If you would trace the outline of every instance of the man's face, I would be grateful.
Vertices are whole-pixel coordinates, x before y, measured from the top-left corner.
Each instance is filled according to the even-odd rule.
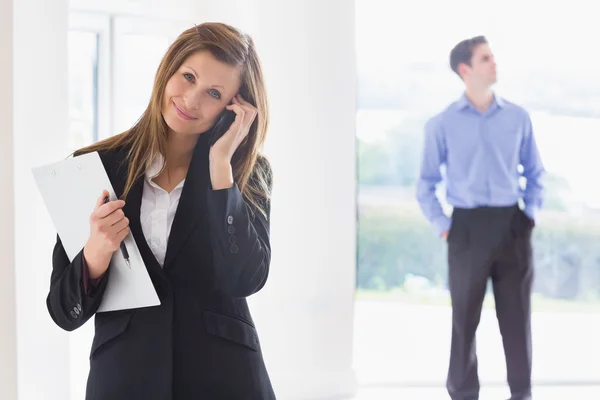
[[[497,80],[496,64],[494,58],[494,56],[487,44],[480,44],[474,48],[470,66],[462,64],[463,70],[462,76],[466,84],[480,88],[487,88],[493,85]]]

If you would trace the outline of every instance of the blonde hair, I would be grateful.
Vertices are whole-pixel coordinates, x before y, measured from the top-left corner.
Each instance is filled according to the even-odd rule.
[[[133,127],[124,132],[79,150],[74,155],[79,155],[96,151],[112,150],[122,147],[128,147],[129,170],[122,199],[126,198],[136,180],[144,174],[147,164],[159,154],[166,155],[168,127],[163,118],[161,111],[162,100],[167,83],[188,57],[200,51],[209,51],[217,60],[241,69],[241,84],[239,92],[243,98],[258,109],[258,114],[249,131],[247,136],[237,149],[232,161],[234,179],[245,198],[266,217],[265,201],[270,200],[272,176],[270,165],[266,158],[260,154],[266,136],[268,124],[268,104],[261,64],[251,38],[233,27],[222,23],[205,23],[184,31],[170,46],[159,65],[156,75],[150,101],[145,111]]]

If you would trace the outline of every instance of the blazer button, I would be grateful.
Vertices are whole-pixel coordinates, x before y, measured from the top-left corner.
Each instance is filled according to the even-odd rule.
[[[70,311],[70,313],[71,317],[75,319],[79,317],[78,316],[74,311]]]
[[[232,244],[232,245],[236,243],[236,237],[232,235],[233,236],[229,236],[229,243]]]
[[[233,235],[235,232],[235,227],[233,226],[228,226],[228,229],[227,230],[229,234]]]
[[[233,218],[230,214],[227,218],[227,221],[229,225],[232,225],[233,223]]]
[[[232,253],[234,254],[237,253],[239,249],[237,245],[233,244],[230,247],[231,254]]]

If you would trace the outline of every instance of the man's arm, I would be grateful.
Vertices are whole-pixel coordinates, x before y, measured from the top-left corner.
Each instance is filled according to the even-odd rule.
[[[440,123],[440,115],[426,122],[425,129],[425,137],[420,170],[419,179],[417,185],[417,199],[423,213],[432,225],[439,236],[445,237],[450,227],[451,220],[444,214],[442,206],[436,194],[436,187],[442,181],[442,177],[440,169],[441,165],[446,164],[446,145],[442,133]]]
[[[520,162],[523,168],[522,176],[526,178],[526,184],[523,196],[525,207],[524,211],[526,215],[534,221],[538,210],[540,209],[543,202],[543,189],[542,179],[545,171],[537,145],[533,131],[531,118],[527,114],[525,124],[524,135],[520,151]]]

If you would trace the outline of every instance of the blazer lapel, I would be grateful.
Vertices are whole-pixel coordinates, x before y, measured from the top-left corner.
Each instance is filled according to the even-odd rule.
[[[144,182],[143,177],[139,177],[134,183],[125,201],[126,203],[123,210],[129,221],[130,229],[152,281],[160,297],[165,294],[168,286],[168,280],[165,274],[148,245],[141,226],[140,215],[141,206]],[[125,149],[121,149],[110,162],[106,163],[105,168],[112,168],[113,183],[113,187],[118,197],[122,196],[127,178],[128,164]]]
[[[125,215],[129,218],[130,228],[142,257],[147,268],[156,287],[159,282],[155,279],[159,277],[166,281],[167,277],[150,248],[144,235],[141,225],[140,214],[143,190],[144,183],[143,176],[135,182],[130,191],[126,200],[126,204],[124,208]],[[161,287],[165,282],[160,282]]]
[[[200,135],[186,178],[169,237],[167,249],[163,269],[167,269],[177,255],[199,221],[203,211],[206,210],[207,196],[207,191],[210,185],[209,162],[209,148],[208,141],[210,131]]]

